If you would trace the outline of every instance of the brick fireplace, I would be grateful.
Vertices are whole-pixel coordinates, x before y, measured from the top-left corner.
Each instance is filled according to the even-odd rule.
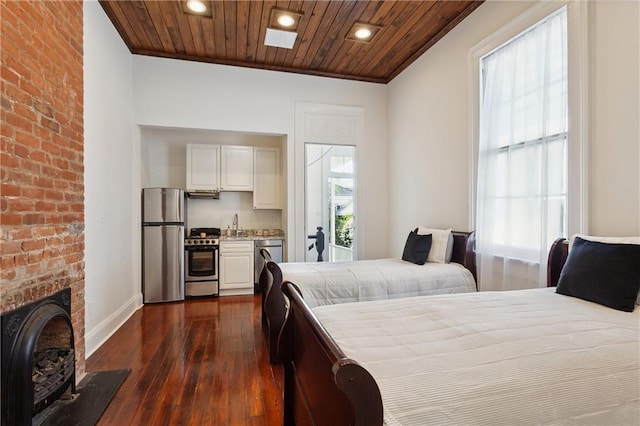
[[[0,119],[1,168],[0,183],[0,217],[1,235],[0,258],[0,311],[6,312],[45,298],[69,288],[71,300],[71,319],[75,343],[75,375],[79,380],[85,372],[84,233],[83,44],[83,10],[81,1],[1,1],[0,5],[1,79],[0,97],[2,112]]]

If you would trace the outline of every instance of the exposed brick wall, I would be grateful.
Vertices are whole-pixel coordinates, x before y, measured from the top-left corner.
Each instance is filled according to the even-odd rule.
[[[85,371],[84,284],[83,71],[83,14],[81,1],[1,1],[0,5],[1,81],[0,96],[2,110],[0,139],[1,149],[0,223],[1,229],[0,265],[1,269],[0,298],[2,312],[10,310],[52,294],[63,288],[70,287],[72,292],[72,320],[74,328],[78,378]]]

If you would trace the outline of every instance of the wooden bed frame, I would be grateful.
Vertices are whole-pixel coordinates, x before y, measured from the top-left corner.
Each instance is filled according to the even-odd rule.
[[[557,238],[551,246],[548,257],[547,268],[547,287],[556,287],[560,276],[560,274],[568,255],[568,249],[569,245],[567,240],[564,238]]]
[[[285,370],[284,391],[284,425],[323,425],[327,424],[374,426],[383,424],[383,407],[379,389],[374,379],[369,372],[354,360],[347,357],[321,324],[303,299],[298,288],[292,283],[286,281],[283,285],[283,290],[290,302],[280,341],[280,353]],[[568,242],[559,238],[551,247],[548,260],[549,270],[547,286],[552,287],[556,285],[559,275],[568,253]]]
[[[279,363],[278,350],[278,343],[280,332],[284,323],[286,311],[284,295],[282,291],[283,276],[282,272],[276,263],[272,262],[267,251],[260,251],[265,259],[266,265],[259,278],[259,286],[262,297],[262,319],[263,329],[269,348],[269,359],[272,364]],[[454,241],[453,245],[452,262],[461,264],[471,272],[476,282],[475,242],[475,232],[452,231]]]

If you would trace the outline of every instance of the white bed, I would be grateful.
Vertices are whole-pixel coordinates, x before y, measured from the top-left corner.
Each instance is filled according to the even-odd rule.
[[[285,424],[424,425],[430,424],[465,425],[640,425],[640,310],[636,305],[640,289],[640,245],[617,241],[599,241],[576,237],[570,252],[568,242],[561,237],[551,245],[548,261],[548,289],[452,294],[309,307],[294,283],[285,282],[283,288],[290,305],[280,341],[280,352],[285,370],[284,408]]]
[[[623,425],[640,423],[640,308],[629,314],[576,298],[556,294],[554,288],[504,292],[485,292],[462,295],[446,295],[323,306],[312,309],[320,322],[349,358],[354,359],[370,372],[380,388],[386,425],[468,424],[487,425],[560,424],[589,425]]]
[[[427,252],[422,251],[422,265],[397,258],[335,262],[297,262],[276,264],[269,259],[268,252],[261,251],[266,263],[260,278],[260,287],[262,294],[262,321],[268,344],[270,363],[279,363],[278,341],[285,317],[287,301],[280,286],[286,280],[296,283],[310,306],[418,296],[476,291],[475,270],[475,233],[419,227],[410,233],[408,240],[427,238],[432,240]],[[406,244],[403,256],[409,251]]]
[[[418,265],[398,259],[376,259],[345,262],[323,263],[298,262],[294,263],[282,263],[278,265],[282,272],[283,280],[294,282],[299,287],[306,302],[311,307],[334,304],[409,297],[413,296],[468,292],[476,292],[476,283],[469,269],[457,263],[428,263],[424,265]]]

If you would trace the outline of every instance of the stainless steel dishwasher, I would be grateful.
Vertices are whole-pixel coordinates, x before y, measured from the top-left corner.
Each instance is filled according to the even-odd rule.
[[[264,248],[268,250],[273,261],[277,263],[282,262],[283,256],[283,239],[270,239],[268,240],[255,240],[254,245],[255,252],[254,256],[255,260],[254,281],[256,287],[259,283],[259,277],[264,264],[264,260],[259,251]]]

